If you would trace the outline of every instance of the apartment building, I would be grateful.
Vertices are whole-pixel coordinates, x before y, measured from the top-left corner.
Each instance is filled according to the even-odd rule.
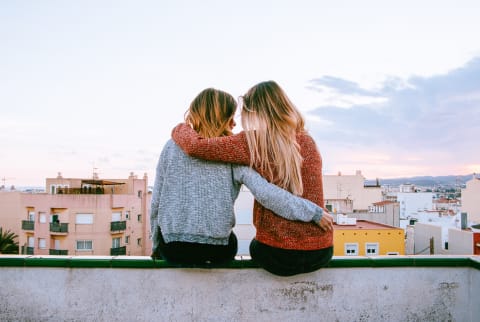
[[[405,255],[405,235],[404,230],[400,228],[364,220],[356,220],[353,218],[348,218],[347,222],[338,220],[334,227],[334,256],[366,256],[389,255]]]
[[[75,178],[65,178],[59,173],[57,178],[46,178],[46,193],[36,193],[10,192],[1,194],[0,215],[0,223],[18,234],[21,254],[50,255],[150,255],[151,251],[149,212],[151,195],[148,191],[148,178],[146,174],[141,179],[132,173],[127,179],[101,179],[96,175],[89,179]]]

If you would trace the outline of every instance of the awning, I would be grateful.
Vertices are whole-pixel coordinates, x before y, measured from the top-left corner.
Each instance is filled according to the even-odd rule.
[[[122,185],[126,183],[122,182],[118,182],[103,180],[82,180],[81,182],[83,186],[83,184],[100,185],[102,186],[107,185]]]

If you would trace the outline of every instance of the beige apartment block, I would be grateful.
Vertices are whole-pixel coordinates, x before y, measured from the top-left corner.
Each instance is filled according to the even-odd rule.
[[[148,178],[146,174],[140,179],[132,173],[127,179],[100,179],[95,175],[92,179],[65,178],[59,173],[57,178],[46,178],[46,193],[4,192],[0,194],[0,226],[10,229],[19,235],[20,252],[24,254],[47,255],[133,255],[142,256],[151,254],[149,211],[151,195],[148,191]]]
[[[323,178],[325,206],[331,211],[340,213],[357,212],[362,212],[366,213],[371,205],[382,200],[382,190],[380,185],[370,186],[365,186],[365,178],[359,170],[357,170],[355,175],[344,175],[340,172],[336,175],[324,175]]]
[[[476,223],[480,225],[480,178],[474,174],[474,177],[466,183],[466,188],[462,189],[461,194],[462,198],[461,203],[462,201],[461,211],[468,213],[468,220]]]

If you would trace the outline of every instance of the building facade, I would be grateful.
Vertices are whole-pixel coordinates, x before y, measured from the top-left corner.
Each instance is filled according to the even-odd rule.
[[[405,235],[404,230],[397,227],[381,224],[364,220],[357,220],[355,224],[351,225],[334,225],[334,256],[367,256],[390,255],[405,255]]]
[[[480,224],[480,180],[479,175],[475,174],[472,179],[467,182],[465,188],[461,192],[462,203],[461,210],[462,212],[466,212],[468,215],[468,220],[469,220],[475,223]]]
[[[8,223],[19,236],[20,252],[24,254],[45,255],[150,255],[151,251],[149,211],[151,195],[148,191],[148,178],[146,174],[140,179],[132,173],[127,179],[99,179],[96,175],[92,179],[64,178],[60,174],[55,178],[46,178],[46,193],[35,193],[11,192],[3,194],[1,198],[10,200],[0,205],[0,213],[2,222]]]
[[[376,202],[382,201],[382,190],[380,185],[368,186],[365,185],[365,178],[360,171],[356,171],[356,175],[344,175],[340,172],[336,175],[324,175],[323,178],[325,204],[328,210],[332,212],[343,213],[347,213],[351,212],[358,213],[362,212],[367,213],[370,205]]]

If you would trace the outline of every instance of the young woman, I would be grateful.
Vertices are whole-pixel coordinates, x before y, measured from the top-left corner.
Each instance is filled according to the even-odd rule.
[[[250,89],[243,97],[241,117],[244,131],[236,135],[206,139],[184,124],[178,125],[172,132],[173,139],[188,155],[204,159],[250,165],[269,181],[324,208],[322,172],[322,160],[314,141],[304,128],[304,119],[278,84],[272,81],[266,81],[258,84]],[[256,228],[256,235],[250,246],[250,255],[262,267],[273,274],[287,276],[314,271],[328,264],[333,254],[333,217],[325,212],[319,221],[291,221],[284,218],[273,209],[267,209],[255,199],[253,222]]]
[[[153,258],[162,257],[168,261],[179,264],[192,264],[217,263],[233,259],[237,251],[237,239],[232,230],[235,223],[234,210],[234,202],[238,195],[242,182],[250,189],[257,200],[265,207],[290,220],[319,221],[324,211],[314,203],[296,196],[268,182],[249,167],[201,160],[188,156],[170,139],[162,150],[156,170],[156,176],[152,196],[150,220],[153,244]],[[232,134],[231,130],[235,124],[233,117],[236,109],[236,102],[230,94],[210,88],[203,91],[193,100],[184,120],[193,127],[192,131],[203,137],[225,137]]]

